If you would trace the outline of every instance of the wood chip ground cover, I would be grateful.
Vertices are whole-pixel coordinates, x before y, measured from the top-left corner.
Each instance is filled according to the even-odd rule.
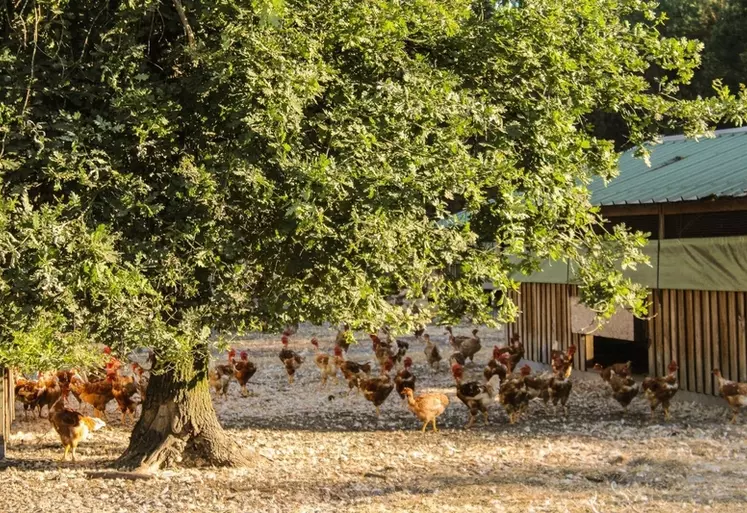
[[[674,401],[671,422],[650,422],[646,400],[637,397],[624,419],[601,379],[575,379],[568,418],[545,412],[541,404],[532,404],[530,414],[511,427],[499,403],[493,407],[488,427],[478,421],[471,431],[462,430],[468,413],[454,395],[453,382],[443,362],[439,374],[427,369],[421,344],[408,337],[419,391],[436,390],[448,393],[452,404],[439,419],[440,432],[422,434],[417,420],[394,393],[381,408],[382,416],[377,420],[372,405],[359,396],[348,396],[344,383],[319,391],[319,374],[311,358],[310,336],[318,336],[322,349],[331,352],[334,333],[324,328],[303,328],[293,339],[290,347],[308,357],[291,386],[277,357],[279,337],[256,336],[239,341],[234,346],[248,349],[259,369],[249,386],[254,395],[243,399],[234,381],[228,401],[215,403],[221,422],[235,439],[255,455],[250,466],[239,469],[189,468],[166,469],[149,481],[88,479],[85,472],[106,467],[126,446],[130,429],[119,425],[114,403],[109,405],[110,427],[80,446],[81,463],[59,463],[60,443],[46,419],[25,422],[20,407],[10,442],[8,462],[0,465],[0,512],[73,511],[82,512],[210,511],[214,512],[429,511],[560,512],[743,512],[747,506],[747,419],[743,414],[740,425],[727,425],[727,407]],[[476,365],[467,367],[467,377],[477,379],[493,345],[502,343],[497,332],[486,332]],[[374,362],[367,336],[358,334],[360,345],[350,348],[350,359]],[[446,355],[449,348],[438,330],[432,332]]]

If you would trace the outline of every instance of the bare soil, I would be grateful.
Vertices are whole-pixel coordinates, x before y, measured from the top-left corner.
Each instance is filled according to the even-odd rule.
[[[440,433],[420,433],[420,424],[394,393],[381,408],[382,418],[376,418],[373,406],[360,396],[349,396],[344,382],[319,391],[319,374],[313,362],[309,336],[318,335],[322,349],[331,352],[334,332],[323,328],[304,328],[294,337],[290,347],[308,356],[291,386],[277,357],[280,346],[278,337],[256,336],[238,341],[234,346],[248,349],[259,368],[250,386],[254,396],[242,399],[234,381],[228,402],[216,401],[219,418],[232,437],[255,454],[250,466],[239,469],[189,468],[166,469],[149,481],[89,479],[84,473],[105,467],[125,449],[130,429],[120,425],[114,402],[109,407],[110,426],[79,447],[80,462],[58,462],[62,449],[46,418],[24,421],[20,407],[9,446],[9,461],[0,464],[0,512],[72,511],[79,512],[144,512],[151,511],[270,512],[486,511],[503,512],[743,512],[747,509],[747,420],[743,414],[740,425],[728,425],[728,408],[674,400],[672,421],[650,420],[648,403],[641,397],[635,399],[626,418],[601,379],[575,379],[567,418],[547,411],[538,402],[518,424],[510,426],[500,404],[495,403],[488,426],[477,423],[471,431],[462,430],[468,414],[456,397],[445,362],[437,374],[426,367],[422,344],[408,336],[418,391],[437,390],[447,393],[452,403],[439,420]],[[467,368],[467,375],[477,379],[499,334],[483,333],[483,349],[477,356],[478,363]],[[358,334],[360,345],[351,347],[348,357],[357,361],[374,361],[367,336]],[[432,333],[446,355],[450,351],[439,329]]]

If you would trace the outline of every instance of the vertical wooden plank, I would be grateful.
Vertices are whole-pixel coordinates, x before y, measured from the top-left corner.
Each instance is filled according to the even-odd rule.
[[[535,362],[539,362],[539,350],[541,333],[540,330],[540,319],[542,316],[542,308],[540,302],[540,292],[538,283],[532,283],[532,304],[534,307],[534,321],[532,327],[532,358]]]
[[[669,297],[670,331],[669,335],[670,343],[671,359],[665,363],[668,365],[670,360],[676,360],[681,365],[678,352],[679,342],[677,333],[678,321],[677,290],[671,290]]]
[[[657,376],[661,374],[661,371],[663,359],[663,336],[662,331],[663,321],[662,298],[662,291],[657,289],[653,291],[654,303],[654,332],[655,360],[649,370],[649,375]]]
[[[563,349],[557,336],[557,331],[556,329],[558,316],[556,309],[556,285],[551,283],[549,287],[550,308],[548,312],[549,322],[550,344],[557,342],[560,350]],[[549,358],[549,352],[548,355],[548,363],[550,363]]]
[[[544,350],[546,343],[547,308],[547,295],[545,294],[546,286],[545,284],[538,284],[538,296],[539,310],[538,325],[539,337],[537,351],[537,361],[544,363],[546,363],[544,356]]]
[[[697,391],[697,384],[695,373],[695,347],[694,324],[694,295],[692,290],[686,290],[684,294],[685,304],[685,336],[687,363],[687,370],[689,389],[691,391]]]
[[[695,385],[694,389],[699,393],[705,393],[704,382],[704,363],[702,337],[702,321],[701,316],[702,312],[701,303],[701,291],[693,291],[693,330],[691,334],[692,343],[694,344],[694,358],[690,359],[694,361],[695,369]]]
[[[740,291],[737,295],[737,324],[738,334],[737,338],[738,342],[739,372],[739,382],[747,382],[747,333],[745,323],[745,293]]]
[[[585,351],[585,363],[589,361],[594,359],[594,335],[585,335],[584,339]],[[584,365],[584,371],[586,368]]]
[[[670,320],[670,290],[662,290],[662,326],[663,358],[663,366],[658,370],[660,374],[658,375],[664,375],[663,370],[668,365],[671,360],[671,343]]]
[[[721,345],[719,331],[719,319],[718,296],[718,292],[712,291],[709,293],[710,297],[710,320],[711,342],[713,357],[712,363],[713,367],[721,369],[720,350]],[[713,393],[718,395],[718,386],[714,376],[711,374],[711,379],[713,387]]]
[[[651,306],[648,313],[649,317],[648,323],[648,372],[651,373],[655,368],[656,349],[655,336],[656,306],[656,291],[652,290],[649,294],[648,301]]]
[[[710,301],[710,293],[707,291],[701,291],[701,316],[703,363],[704,374],[703,378],[704,382],[704,393],[709,394],[713,394],[713,381],[711,372],[713,368],[712,365],[712,357],[713,353],[711,341],[711,324]]]
[[[680,387],[686,390],[690,390],[687,369],[687,343],[685,323],[685,290],[677,290],[677,332],[678,360],[679,369],[678,373],[679,377]]]
[[[727,293],[728,314],[729,344],[729,355],[730,375],[732,380],[737,381],[738,379],[738,365],[739,361],[738,350],[738,316],[737,309],[736,292],[731,291]]]
[[[732,379],[730,371],[730,366],[729,362],[730,358],[729,349],[729,336],[728,323],[729,315],[727,293],[725,292],[718,292],[719,315],[718,322],[721,359],[720,368],[724,376],[728,379]]]
[[[7,406],[5,378],[5,370],[0,367],[0,460],[5,459],[6,449],[6,426],[7,428],[6,414],[9,418],[9,412],[6,411]]]

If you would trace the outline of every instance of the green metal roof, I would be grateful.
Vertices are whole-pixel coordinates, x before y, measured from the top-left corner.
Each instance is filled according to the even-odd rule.
[[[590,186],[592,193],[592,203],[598,205],[616,205],[675,202],[720,197],[747,197],[747,128],[715,131],[715,138],[695,140],[679,136],[664,137],[661,143],[651,147],[651,167],[647,166],[642,159],[635,158],[632,150],[625,152],[619,160],[620,175],[605,186],[601,179],[595,179]]]

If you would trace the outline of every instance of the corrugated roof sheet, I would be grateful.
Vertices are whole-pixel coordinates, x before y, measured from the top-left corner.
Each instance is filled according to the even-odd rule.
[[[651,167],[646,166],[643,160],[635,158],[632,150],[624,153],[619,160],[620,174],[605,187],[601,179],[594,180],[590,186],[593,204],[610,205],[676,202],[719,197],[736,197],[747,196],[747,128],[715,131],[715,138],[695,140],[677,136],[664,137],[660,144],[651,147]]]

